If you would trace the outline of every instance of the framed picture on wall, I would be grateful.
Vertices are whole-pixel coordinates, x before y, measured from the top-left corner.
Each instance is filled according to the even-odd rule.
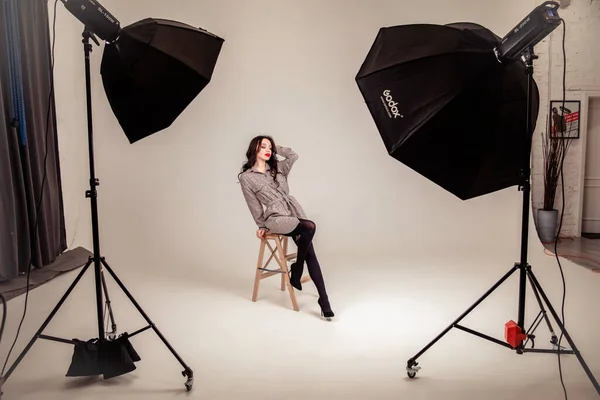
[[[550,102],[549,117],[549,130],[552,138],[563,139],[567,138],[576,139],[580,138],[580,106],[581,102],[578,100],[568,100],[564,102],[561,100],[553,100]]]

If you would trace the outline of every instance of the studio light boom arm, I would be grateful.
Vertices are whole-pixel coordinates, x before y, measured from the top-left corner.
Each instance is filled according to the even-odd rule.
[[[518,24],[502,39],[500,44],[495,49],[497,57],[501,61],[504,59],[518,59],[524,51],[536,45],[560,25],[561,20],[557,11],[560,6],[556,1],[547,1],[537,7]]]
[[[65,5],[66,9],[70,12],[80,21],[86,26],[86,28],[103,40],[111,42],[117,39],[121,32],[120,22],[96,0],[59,0]]]

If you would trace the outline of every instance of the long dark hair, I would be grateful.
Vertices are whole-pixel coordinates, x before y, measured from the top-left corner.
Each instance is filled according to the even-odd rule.
[[[272,148],[271,151],[271,156],[267,163],[270,167],[270,172],[275,182],[277,182],[278,166],[276,155],[276,146],[274,141],[272,137],[264,135],[260,135],[255,137],[250,141],[246,154],[247,161],[242,165],[241,171],[238,175],[238,180],[240,175],[249,169],[253,167],[256,161],[256,157],[263,139],[268,139],[271,143]]]

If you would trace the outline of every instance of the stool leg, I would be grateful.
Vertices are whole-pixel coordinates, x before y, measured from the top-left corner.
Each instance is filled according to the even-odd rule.
[[[299,308],[296,299],[295,292],[290,282],[289,277],[285,255],[282,245],[280,240],[276,240],[280,256],[280,265],[283,272],[283,278],[288,289],[294,310],[299,312]]]
[[[266,239],[261,239],[261,244],[259,249],[259,253],[256,270],[254,286],[252,298],[252,302],[256,302],[258,294],[262,271],[261,270],[262,265],[264,258],[264,252],[266,243]]]
[[[286,236],[282,236],[283,244],[283,250],[285,257],[283,258],[283,262],[286,263],[286,268],[287,266],[287,257],[286,259],[288,252],[288,241]],[[281,279],[281,291],[285,291],[285,278],[284,274],[282,274]]]

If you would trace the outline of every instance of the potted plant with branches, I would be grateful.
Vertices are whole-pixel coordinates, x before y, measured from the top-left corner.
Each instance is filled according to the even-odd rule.
[[[537,211],[538,217],[538,235],[543,243],[553,242],[556,236],[558,223],[558,211],[555,207],[556,193],[561,177],[561,169],[568,150],[573,139],[570,137],[563,137],[562,134],[566,134],[564,118],[557,124],[555,123],[551,124],[550,134],[542,132],[543,161],[544,165],[543,176],[544,190],[543,203],[543,207]]]

